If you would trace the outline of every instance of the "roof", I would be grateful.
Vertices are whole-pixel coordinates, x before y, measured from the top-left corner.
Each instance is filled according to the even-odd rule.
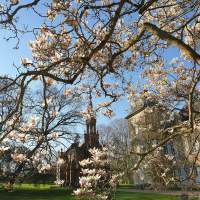
[[[128,119],[141,112],[146,108],[148,107],[152,107],[156,105],[156,102],[155,101],[151,101],[149,100],[144,102],[143,106],[142,106],[135,110],[131,113],[124,118],[127,119]]]
[[[128,119],[139,113],[143,111],[147,106],[144,106],[134,111],[125,117],[125,119]]]

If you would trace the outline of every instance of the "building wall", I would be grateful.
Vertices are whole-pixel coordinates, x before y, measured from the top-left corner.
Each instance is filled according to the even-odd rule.
[[[129,131],[130,136],[134,150],[136,150],[139,144],[141,148],[145,148],[145,146],[148,148],[156,142],[156,140],[160,139],[160,135],[158,135],[159,130],[169,118],[168,112],[160,109],[161,108],[151,107],[153,108],[148,107],[128,119]]]
[[[163,109],[156,107],[147,107],[139,112],[136,113],[128,118],[129,132],[132,144],[133,151],[140,152],[144,152],[148,149],[152,148],[157,142],[161,140],[163,136],[159,135],[159,130],[165,128],[166,124],[169,120],[169,115],[167,111]],[[180,184],[193,184],[200,183],[200,162],[196,164],[193,175],[193,182],[189,181],[185,181],[187,174],[187,169],[191,168],[192,159],[194,160],[194,155],[189,161],[187,155],[192,153],[190,153],[193,143],[191,142],[191,138],[183,135],[175,138],[163,146],[163,155],[171,155],[175,157],[176,161],[175,169],[175,173],[180,180]],[[145,169],[142,164],[139,169],[133,175],[135,185],[145,183],[152,183],[152,178],[145,174]],[[187,161],[185,166],[183,168],[183,161]],[[194,141],[193,137],[192,141]],[[199,149],[199,147],[196,148]]]

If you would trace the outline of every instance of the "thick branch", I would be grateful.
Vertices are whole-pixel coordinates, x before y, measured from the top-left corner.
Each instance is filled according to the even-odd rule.
[[[186,44],[181,40],[175,37],[166,31],[162,30],[155,25],[154,25],[150,23],[144,23],[144,29],[149,32],[157,36],[161,39],[166,41],[170,44],[175,46],[181,50],[188,56],[197,63],[200,64],[200,55],[193,49],[188,45]]]
[[[151,7],[152,4],[158,0],[150,0],[139,9],[139,13],[142,14],[150,7]]]

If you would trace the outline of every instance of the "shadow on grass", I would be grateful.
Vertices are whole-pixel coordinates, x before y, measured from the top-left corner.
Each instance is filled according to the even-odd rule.
[[[0,200],[73,200],[73,198],[71,195],[72,191],[71,191],[64,189],[42,189],[44,190],[38,189],[40,190],[32,189],[16,189],[12,192],[7,192],[1,189],[0,192]]]

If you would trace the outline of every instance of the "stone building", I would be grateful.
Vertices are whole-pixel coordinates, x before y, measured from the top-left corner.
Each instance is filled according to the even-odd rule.
[[[61,158],[64,159],[65,163],[61,167],[61,179],[64,180],[64,185],[75,187],[77,187],[79,184],[80,171],[81,171],[80,167],[79,162],[80,161],[89,157],[89,149],[92,148],[97,147],[95,148],[100,148],[101,146],[99,142],[99,136],[98,132],[96,128],[96,117],[94,112],[93,111],[92,103],[90,101],[90,104],[87,109],[88,116],[86,120],[86,131],[84,135],[84,143],[80,144],[78,139],[75,140],[74,143],[70,146],[66,152],[61,152]]]
[[[133,152],[146,152],[153,147],[163,140],[167,135],[161,134],[162,130],[166,129],[170,127],[178,124],[183,123],[182,128],[188,128],[186,123],[182,121],[180,115],[172,119],[169,112],[166,108],[157,105],[153,102],[145,102],[136,107],[133,112],[129,114],[126,118],[128,122],[130,138],[132,143],[132,148]],[[162,151],[160,151],[161,156],[171,156],[175,162],[175,164],[173,167],[173,176],[177,178],[178,185],[198,185],[200,182],[200,159],[198,155],[199,147],[199,143],[197,139],[194,146],[193,139],[192,139],[186,135],[181,135],[174,138],[170,140],[162,146]],[[148,165],[147,168],[142,163],[138,170],[133,173],[133,180],[135,185],[155,184],[155,180],[153,176],[147,173]],[[190,178],[191,179],[187,178],[189,173],[191,173],[191,169],[194,165],[194,169]],[[176,129],[171,131],[182,131],[181,127]],[[183,167],[183,162],[187,163]],[[200,130],[198,128],[198,133]],[[194,158],[196,160],[194,163]]]

